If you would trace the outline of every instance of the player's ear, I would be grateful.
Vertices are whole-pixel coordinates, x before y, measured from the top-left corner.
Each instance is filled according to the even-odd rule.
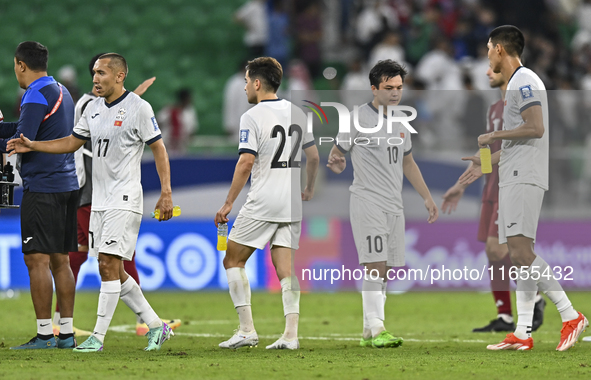
[[[502,45],[500,44],[496,44],[495,46],[495,50],[499,56],[500,54],[501,56],[501,53],[504,49]]]
[[[27,66],[25,62],[23,61],[18,61],[15,57],[15,62],[20,72],[24,72],[26,70]]]

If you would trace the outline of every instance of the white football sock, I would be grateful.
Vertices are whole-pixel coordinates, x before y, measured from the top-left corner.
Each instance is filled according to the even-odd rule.
[[[119,280],[101,282],[101,284],[97,314],[97,321],[92,335],[102,343],[103,341],[116,308],[121,290],[121,284]]]
[[[380,278],[374,280],[367,276],[363,281],[362,288],[363,310],[373,337],[377,336],[380,333],[385,330],[384,325],[384,297],[382,291],[382,287],[384,280]]]
[[[51,319],[37,319],[37,334],[40,335],[49,335],[53,336],[53,332],[52,321]]]
[[[561,316],[562,322],[564,322],[578,318],[578,314],[573,308],[571,303],[563,289],[556,279],[555,279],[552,271],[548,264],[538,255],[529,268],[535,267],[540,276],[539,280],[537,281],[539,289],[555,304]]]
[[[280,282],[282,290],[282,298],[284,311],[284,315],[286,319],[286,324],[284,334],[283,333],[285,339],[289,340],[297,338],[299,317],[300,290],[298,278],[294,276],[290,276],[282,279]]]
[[[162,326],[162,322],[144,296],[139,286],[133,278],[130,275],[127,280],[121,285],[121,290],[120,297],[123,302],[137,315],[144,321],[148,321],[146,323],[150,329],[157,328]]]
[[[251,291],[246,272],[244,268],[234,267],[226,270],[229,287],[229,292],[234,305],[239,317],[240,323],[240,331],[247,334],[252,332],[255,330],[252,316],[251,303]]]
[[[526,339],[531,337],[532,324],[533,318],[533,311],[535,303],[534,301],[537,290],[519,290],[521,282],[530,281],[532,280],[522,280],[518,278],[517,280],[516,303],[518,316],[517,325],[514,335],[520,339]]]
[[[370,339],[372,338],[371,327],[370,329],[366,314],[364,309],[363,312],[363,330],[362,337],[365,339]],[[363,298],[363,294],[362,292],[362,296]]]
[[[60,334],[73,334],[73,318],[61,318],[59,322],[60,332]]]
[[[60,316],[60,312],[58,311],[57,310],[54,314],[53,320],[52,321],[53,325],[59,326]]]

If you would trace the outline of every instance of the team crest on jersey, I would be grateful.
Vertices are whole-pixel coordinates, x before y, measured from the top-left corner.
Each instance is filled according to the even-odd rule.
[[[124,108],[120,108],[116,117],[116,120],[121,120],[121,121],[125,119],[126,110]]]
[[[122,123],[125,118],[126,111],[124,108],[120,108],[115,118],[116,122],[115,120],[114,126],[120,127],[121,125],[122,127]]]
[[[400,137],[403,138],[404,138],[405,134],[402,132],[400,132]]]
[[[521,95],[522,99],[525,100],[531,98],[533,98],[533,92],[530,85],[526,85],[519,88]]]
[[[158,131],[158,127],[159,129],[156,119],[154,115],[152,118],[151,116],[151,120],[152,122],[154,127],[154,131]]]
[[[249,131],[250,130],[240,130],[240,143],[248,143]]]

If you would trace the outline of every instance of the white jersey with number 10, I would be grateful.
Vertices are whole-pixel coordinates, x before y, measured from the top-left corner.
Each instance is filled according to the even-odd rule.
[[[242,115],[240,122],[239,143],[239,154],[254,154],[256,158],[251,172],[251,186],[245,203],[240,212],[243,215],[253,219],[272,222],[294,222],[301,221],[302,217],[300,178],[300,173],[302,150],[315,144],[312,133],[306,133],[306,117],[303,111],[288,101],[281,99],[262,101]]]

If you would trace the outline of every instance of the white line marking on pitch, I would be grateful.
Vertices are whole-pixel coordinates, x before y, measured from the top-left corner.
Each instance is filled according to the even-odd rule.
[[[360,337],[352,337],[342,336],[343,334],[329,334],[329,336],[300,336],[299,339],[308,340],[337,341],[359,341]],[[448,342],[473,343],[487,343],[487,341],[481,340],[439,339],[419,339],[405,338],[404,341],[409,342],[445,343]],[[206,338],[225,338],[229,336],[228,334],[214,333],[199,333],[179,332],[175,331],[175,336],[201,337]],[[131,333],[135,334],[135,325],[121,325],[109,327],[109,330],[121,333]],[[280,336],[280,334],[275,335],[259,335],[259,338],[266,339],[274,339]]]

